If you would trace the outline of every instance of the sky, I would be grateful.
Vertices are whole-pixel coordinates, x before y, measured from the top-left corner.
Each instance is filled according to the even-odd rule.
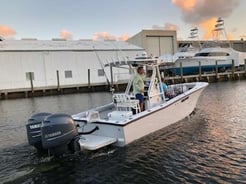
[[[100,40],[110,39],[121,40],[125,40],[145,29],[153,29],[176,30],[178,39],[181,40],[186,40],[190,33],[190,28],[199,27],[199,39],[211,39],[211,30],[213,29],[216,19],[220,16],[224,21],[228,38],[238,40],[242,38],[246,39],[246,21],[243,19],[246,18],[246,0],[1,0],[0,23],[0,36],[6,39],[36,38],[39,40],[50,40],[53,38],[65,38],[71,40],[87,39]]]

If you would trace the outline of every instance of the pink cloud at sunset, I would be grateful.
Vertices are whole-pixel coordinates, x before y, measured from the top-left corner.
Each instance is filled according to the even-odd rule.
[[[7,37],[12,37],[16,35],[16,31],[9,27],[4,25],[0,25],[0,36]]]
[[[60,31],[60,35],[59,33],[60,38],[68,39],[72,39],[73,38],[73,34],[70,32],[66,30],[64,30]]]
[[[129,38],[128,34],[124,34],[118,37],[115,36],[110,34],[111,33],[105,32],[98,32],[94,34],[92,38],[92,40],[119,40],[124,41],[128,39]]]
[[[202,39],[207,39],[212,38],[212,31],[214,28],[214,26],[218,17],[222,17],[225,18],[230,16],[235,8],[240,5],[239,4],[239,0],[227,0],[225,4],[225,0],[214,0],[211,4],[211,0],[185,0],[187,1],[181,0],[172,0],[172,3],[181,9],[183,19],[186,23],[201,27],[203,31],[203,34]],[[228,39],[232,39],[233,38],[233,34],[231,31],[228,35]]]
[[[126,34],[122,34],[122,35],[118,37],[118,40],[123,41],[125,41],[129,39],[129,35],[125,33]]]
[[[164,23],[166,24],[162,27],[163,26],[154,25],[153,24],[152,29],[167,30],[179,30],[179,27],[177,25],[170,23]]]

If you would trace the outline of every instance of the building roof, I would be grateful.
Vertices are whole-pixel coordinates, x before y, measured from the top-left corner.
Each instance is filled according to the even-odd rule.
[[[21,40],[4,40],[0,41],[0,51],[82,51],[91,50],[89,51],[98,50],[143,50],[143,48],[137,46],[127,42],[121,41],[114,41],[116,40],[110,41],[104,41],[82,40],[68,40],[62,39],[44,40],[28,39],[25,39]]]

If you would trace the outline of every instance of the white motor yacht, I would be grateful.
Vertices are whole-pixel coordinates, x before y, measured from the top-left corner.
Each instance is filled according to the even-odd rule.
[[[197,74],[198,75],[200,68],[202,72],[208,72],[215,71],[217,66],[218,71],[224,71],[233,67],[233,66],[238,67],[244,65],[246,57],[246,53],[237,51],[233,49],[230,45],[229,41],[227,39],[227,43],[222,42],[220,36],[223,35],[227,38],[227,35],[224,26],[224,20],[218,17],[215,27],[213,31],[215,36],[214,40],[209,42],[205,42],[202,46],[201,50],[195,53],[193,57],[180,57],[174,61],[174,65],[168,68],[169,72],[175,75],[181,75],[181,70],[184,75]]]

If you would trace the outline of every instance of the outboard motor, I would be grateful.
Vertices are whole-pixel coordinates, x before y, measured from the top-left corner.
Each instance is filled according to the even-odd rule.
[[[75,123],[70,115],[64,114],[53,114],[49,116],[44,120],[44,121],[41,128],[41,132],[42,142],[43,148],[48,149],[52,155],[59,156],[67,152],[68,151],[73,152],[78,151],[80,150],[79,141],[78,131]]]
[[[42,113],[37,113],[33,115],[32,115],[30,119],[28,119],[28,122],[26,126],[27,134],[28,141],[30,145],[34,146],[37,150],[41,151],[45,151],[45,150],[42,145],[41,132],[41,128],[43,120],[48,116],[52,114],[51,113],[41,112]]]

